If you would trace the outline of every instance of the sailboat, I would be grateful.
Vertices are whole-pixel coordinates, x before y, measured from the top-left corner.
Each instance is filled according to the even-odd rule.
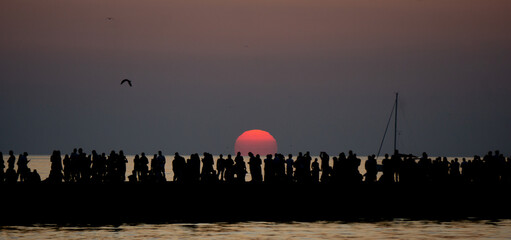
[[[392,120],[392,116],[394,116],[394,141],[393,145],[394,149],[394,153],[398,152],[397,145],[397,140],[398,120],[398,104],[399,94],[397,91],[395,94],[395,100],[386,126],[385,131],[380,144],[376,158],[377,160],[380,155],[383,144],[391,121]],[[399,156],[415,157],[417,157],[411,154],[399,154]]]

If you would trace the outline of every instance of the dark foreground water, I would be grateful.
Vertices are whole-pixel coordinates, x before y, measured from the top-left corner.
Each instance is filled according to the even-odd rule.
[[[294,222],[284,223],[262,222],[219,223],[177,224],[146,224],[111,226],[70,226],[48,225],[16,226],[0,227],[0,239],[138,239],[248,239],[511,239],[511,220],[501,220],[493,221],[485,220],[473,221],[469,220],[441,222],[433,221],[415,221],[400,219],[390,221],[372,222]]]

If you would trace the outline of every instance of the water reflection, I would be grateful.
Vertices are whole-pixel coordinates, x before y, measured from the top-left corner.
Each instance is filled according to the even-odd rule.
[[[285,223],[263,222],[219,223],[157,224],[146,224],[111,226],[71,226],[49,225],[13,226],[0,227],[0,239],[22,238],[27,239],[92,239],[145,238],[185,239],[256,239],[267,238],[290,239],[342,239],[346,238],[359,239],[437,239],[441,238],[458,239],[503,239],[511,236],[511,220],[489,221],[449,221],[445,222],[433,221],[413,221],[401,219],[396,219],[391,221],[373,222],[291,222]]]

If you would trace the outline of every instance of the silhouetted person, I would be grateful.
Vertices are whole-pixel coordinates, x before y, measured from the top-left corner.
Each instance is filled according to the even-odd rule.
[[[16,159],[12,150],[10,150],[9,153],[9,157],[7,161],[8,165],[8,168],[13,169],[14,169],[15,163],[15,161]]]
[[[234,177],[235,173],[234,166],[234,161],[231,156],[230,153],[227,157],[227,158],[225,161],[225,181],[230,183],[234,182],[235,178]]]
[[[76,148],[74,148],[72,153],[70,155],[70,165],[71,177],[71,181],[75,182],[79,180],[79,156]]]
[[[222,154],[219,154],[219,160],[218,158],[216,163],[217,165],[217,174],[219,178],[220,181],[224,181],[225,167],[225,162],[226,160],[224,159]]]
[[[449,175],[450,173],[451,178],[455,181],[457,181],[460,177],[461,176],[460,169],[460,165],[458,161],[458,158],[455,158],[450,164]]]
[[[202,175],[201,180],[205,182],[210,182],[214,181],[213,177],[217,178],[216,177],[216,173],[214,169],[214,160],[211,154],[206,152],[204,152],[203,155],[204,156],[202,160]]]
[[[304,155],[304,160],[305,180],[306,182],[310,182],[311,178],[311,168],[312,158],[309,151],[307,151]]]
[[[64,177],[64,181],[67,182],[71,181],[71,162],[70,158],[68,154],[66,154],[63,160],[63,165]]]
[[[132,170],[132,174],[128,176],[128,182],[133,183],[137,182],[138,181],[137,178],[138,171],[134,170]]]
[[[246,165],[242,156],[240,152],[238,152],[237,155],[234,160],[235,164],[234,167],[236,178],[236,182],[240,182],[241,183],[245,182],[245,177],[247,172],[246,169]]]
[[[140,164],[140,171],[138,176],[139,181],[143,181],[143,182],[147,180],[149,169],[148,167],[149,161],[144,152],[142,152],[141,155],[139,162]]]
[[[305,168],[306,160],[301,151],[299,153],[296,160],[295,161],[294,165],[295,169],[295,178],[298,183],[302,183],[306,181],[306,172]]]
[[[321,182],[325,183],[329,181],[330,177],[331,171],[332,170],[329,164],[330,159],[328,154],[326,152],[322,152],[320,153],[321,165],[321,172],[322,170],[321,178]]]
[[[264,160],[264,181],[269,183],[274,181],[275,176],[274,161],[271,154],[267,154],[266,158]]]
[[[134,176],[135,180],[135,182],[138,181],[139,178],[138,177],[141,173],[141,167],[140,156],[137,154],[136,154],[133,160],[134,168],[132,171],[132,175],[130,176]],[[130,182],[133,180],[129,179],[130,175],[128,178],[129,183]]]
[[[41,182],[41,178],[37,171],[37,170],[34,169],[31,173],[29,168],[29,173],[28,182],[33,183],[39,183]]]
[[[50,158],[51,166],[50,173],[48,178],[47,181],[53,183],[61,183],[64,177],[62,173],[63,167],[62,168],[62,163],[60,151],[58,151],[54,150]]]
[[[377,162],[374,155],[370,156],[368,156],[368,160],[365,163],[365,168],[366,172],[365,177],[365,182],[372,183],[376,181],[377,177]]]
[[[103,164],[102,158],[94,149],[92,152],[92,161],[91,174],[91,178],[93,181],[94,182],[101,182],[102,180],[102,171],[104,163]]]
[[[158,174],[161,178],[162,181],[166,181],[165,170],[166,159],[162,153],[162,151],[158,151],[158,169],[159,173]]]
[[[312,167],[311,174],[312,182],[316,183],[319,182],[320,170],[320,166],[317,158],[315,158],[313,164],[312,162]]]
[[[391,157],[391,167],[394,180],[394,182],[399,182],[400,180],[400,173],[402,161],[401,156],[398,150],[395,150],[393,155]]]
[[[422,155],[423,156],[419,159],[418,166],[418,174],[417,172],[418,177],[417,177],[419,182],[423,183],[430,182],[432,177],[432,162],[430,158],[429,159],[427,153],[423,152]]]
[[[286,159],[286,173],[288,180],[288,181],[292,181],[293,177],[293,169],[294,161],[292,157],[292,154],[289,154],[288,157],[288,159]]]
[[[394,181],[393,171],[391,159],[389,159],[389,155],[387,154],[385,154],[385,156],[383,160],[382,159],[383,170],[383,174],[380,179],[383,183],[393,183]]]
[[[282,154],[278,153],[275,153],[274,160],[274,167],[275,177],[276,181],[280,182],[284,182],[286,179],[286,168],[285,164],[286,164],[285,158]]]
[[[20,178],[20,182],[25,182],[29,177],[30,173],[30,169],[28,168],[28,164],[29,160],[27,158],[29,153],[25,152],[21,155],[20,153],[17,164],[18,166],[18,170],[17,172]]]
[[[119,180],[120,182],[124,182],[126,178],[125,176],[126,174],[126,165],[128,161],[122,150],[119,151],[118,160],[118,165],[117,167],[120,179]]]
[[[151,182],[153,182],[157,181],[157,175],[159,171],[158,168],[158,155],[156,154],[154,154],[152,160],[151,158],[150,167],[151,165],[150,176]]]
[[[12,150],[10,150],[9,153],[9,157],[7,161],[8,165],[8,167],[5,173],[5,182],[8,183],[16,183],[18,178],[18,174],[16,172],[14,168],[16,159]]]
[[[178,182],[182,182],[186,180],[184,180],[184,176],[186,169],[186,163],[185,159],[181,156],[180,156],[178,152],[176,152],[172,163],[173,167],[173,171],[174,175],[173,177],[173,181]]]
[[[255,182],[257,183],[262,182],[262,178],[261,167],[262,162],[260,158],[261,157],[253,156],[255,155],[251,152],[248,153],[249,157],[249,161],[248,163],[252,180],[251,181],[251,182]]]
[[[81,182],[87,182],[87,158],[86,154],[84,153],[82,148],[79,148],[78,151],[78,157],[76,166],[77,168],[77,174],[78,178],[77,180]]]

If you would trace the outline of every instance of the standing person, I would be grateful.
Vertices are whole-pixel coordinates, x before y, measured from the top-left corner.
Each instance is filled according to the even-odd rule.
[[[74,182],[78,181],[79,177],[79,159],[78,161],[79,156],[75,147],[70,155],[70,164],[71,180]]]
[[[329,156],[326,152],[322,152],[320,153],[321,165],[321,172],[322,170],[321,178],[321,182],[328,182],[328,181],[330,177],[331,169],[329,163]]]
[[[309,151],[307,151],[304,156],[305,162],[304,161],[305,167],[305,179],[308,183],[311,177],[311,168],[312,158]]]
[[[174,175],[173,177],[173,181],[178,182],[183,182],[184,178],[184,172],[186,167],[186,163],[185,159],[181,156],[180,156],[178,152],[176,152],[172,163]]]
[[[15,159],[16,159],[12,150],[10,150],[9,153],[9,157],[7,161],[8,165],[8,169],[14,169],[15,163]]]
[[[27,152],[23,152],[25,153],[19,155],[18,161],[17,163],[18,167],[18,171],[17,172],[20,177],[20,182],[25,182],[29,177],[30,171],[28,167],[28,163],[29,161],[27,158],[28,154]]]
[[[158,167],[159,171],[159,175],[160,175],[163,181],[166,181],[165,172],[165,168],[166,160],[163,154],[162,155],[162,151],[158,151],[158,162],[159,166]]]
[[[367,161],[365,163],[365,168],[366,172],[365,177],[365,182],[372,183],[376,181],[377,175],[377,162],[374,155],[370,156],[369,156]]]
[[[148,171],[149,170],[148,167],[149,161],[147,157],[146,157],[144,152],[141,153],[140,162],[140,171],[139,180],[144,181],[147,179]]]
[[[118,160],[118,164],[117,168],[119,173],[120,178],[119,181],[124,182],[126,178],[125,176],[126,174],[126,165],[128,161],[122,150],[119,151]]]
[[[5,182],[8,183],[13,183],[17,182],[18,176],[15,170],[14,171],[15,159],[16,159],[12,150],[10,150],[9,153],[9,157],[7,163],[8,163],[8,167],[5,173]]]
[[[140,158],[138,154],[136,154],[133,161],[134,167],[132,174],[133,174],[133,181],[139,181],[140,179],[141,171],[141,167]]]
[[[223,155],[221,153],[219,156],[219,159],[217,159],[217,173],[220,181],[224,181],[225,165],[225,159],[223,159]]]
[[[293,167],[294,161],[292,157],[292,154],[290,154],[289,153],[288,158],[286,161],[286,172],[288,180],[292,180],[293,178]]]
[[[246,165],[244,161],[243,157],[239,151],[237,154],[234,161],[235,163],[234,167],[236,176],[236,177],[237,182],[245,182],[245,177],[247,172],[246,169]]]
[[[249,157],[249,163],[248,161],[251,177],[252,178],[251,182],[258,182],[256,183],[262,182],[261,165],[262,164],[260,158],[257,157],[251,152],[248,153]]]
[[[319,182],[320,168],[319,163],[317,158],[315,158],[314,162],[312,164],[312,170],[311,172],[312,182],[317,183]]]
[[[210,182],[211,181],[213,176],[216,177],[216,174],[214,170],[214,161],[212,156],[210,153],[204,152],[203,155],[204,156],[202,160],[202,174],[201,181],[208,182]]]
[[[381,181],[385,183],[393,183],[394,181],[393,170],[391,158],[390,160],[388,154],[385,154],[385,156],[383,160],[382,159],[383,174],[380,178]]]
[[[231,183],[234,181],[234,162],[230,154],[227,157],[226,161],[225,159],[225,181]]]
[[[70,158],[68,154],[66,154],[63,160],[63,164],[64,180],[65,182],[69,182],[71,179],[71,167]]]
[[[267,154],[266,158],[264,160],[264,182],[270,183],[268,182],[273,182],[275,174],[274,169],[274,165],[275,165],[271,154]]]
[[[48,178],[50,182],[55,183],[61,183],[63,178],[62,169],[63,169],[62,164],[62,162],[60,152],[55,150],[50,158],[51,164],[51,168],[50,173]]]
[[[285,180],[286,173],[285,172],[286,167],[285,166],[285,158],[282,154],[276,153],[275,152],[274,165],[274,170],[276,178],[279,182],[281,182]]]

